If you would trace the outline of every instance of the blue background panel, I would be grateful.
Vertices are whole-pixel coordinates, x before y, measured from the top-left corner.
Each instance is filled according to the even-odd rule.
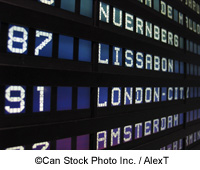
[[[88,134],[86,135],[77,136],[77,141],[76,150],[89,150],[90,139],[90,135]]]
[[[179,61],[175,60],[175,73],[179,73]]]
[[[58,58],[64,59],[73,60],[73,56],[74,42],[74,38],[72,37],[61,35],[59,37],[59,47]]]
[[[57,111],[71,110],[72,108],[72,87],[58,87],[57,90]]]
[[[188,123],[190,120],[190,112],[187,112],[186,115],[186,122]]]
[[[189,91],[190,95],[190,98],[193,98],[194,96],[194,88],[192,87],[191,86]]]
[[[92,51],[92,42],[90,41],[85,40],[81,39],[79,39],[79,52],[78,57],[79,55],[79,61],[91,62],[91,58],[92,54],[91,55]]]
[[[81,0],[80,5],[80,14],[84,16],[92,18],[93,14],[93,0]]]
[[[194,69],[193,64],[190,64],[190,75],[193,75],[194,73]]]
[[[184,63],[182,62],[180,62],[180,74],[184,74]]]
[[[197,120],[198,115],[198,111],[196,110],[194,110],[194,120]]]
[[[89,109],[90,107],[90,88],[88,87],[78,87],[78,91],[77,102],[77,109]]]
[[[184,40],[181,36],[180,38],[180,48],[183,49],[184,47]]]
[[[197,76],[198,74],[198,69],[196,64],[194,67],[194,75]]]
[[[174,10],[174,21],[178,22],[178,16],[179,18],[178,13],[178,12],[175,8]]]
[[[179,124],[182,125],[184,120],[184,116],[182,112],[179,116]]]
[[[71,138],[67,138],[63,139],[60,139],[56,141],[56,150],[71,150],[71,146],[72,140]]]
[[[160,9],[160,0],[154,0],[154,10],[158,11],[159,13]]]
[[[61,9],[63,9],[71,12],[75,12],[75,4],[76,0],[61,0]]]

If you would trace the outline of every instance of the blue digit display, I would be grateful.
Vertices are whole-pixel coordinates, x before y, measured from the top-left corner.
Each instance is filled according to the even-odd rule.
[[[51,101],[51,87],[41,86],[34,86],[33,103],[33,112],[46,112],[50,111]]]
[[[32,145],[32,150],[50,150],[50,142],[43,142],[39,143],[36,143]]]
[[[72,108],[72,87],[58,87],[57,92],[57,111],[71,110]]]
[[[51,57],[52,57],[52,49],[53,39],[53,35],[52,33],[36,30],[35,48],[35,56]]]
[[[28,44],[28,34],[29,30],[28,28],[14,25],[9,25],[8,34],[7,51],[7,52],[11,53],[26,54],[27,54]]]
[[[78,91],[77,102],[77,109],[89,109],[90,107],[90,88],[88,87],[78,87]]]
[[[61,35],[59,37],[59,47],[58,58],[64,59],[73,60],[73,56],[74,42],[74,38],[72,37]]]
[[[55,4],[55,0],[39,0],[37,1],[48,5],[54,6]]]
[[[24,86],[6,86],[5,93],[5,114],[16,114],[25,113],[25,108],[26,92],[26,87]]]
[[[81,39],[79,41],[79,52],[78,57],[79,55],[79,61],[91,62],[92,45],[92,42],[90,41],[85,40]]]

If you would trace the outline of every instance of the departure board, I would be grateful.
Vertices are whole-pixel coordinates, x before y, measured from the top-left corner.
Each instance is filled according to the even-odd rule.
[[[0,150],[7,150],[139,150],[179,150],[200,149],[200,30],[200,2],[190,0],[95,0],[0,0],[0,103]]]

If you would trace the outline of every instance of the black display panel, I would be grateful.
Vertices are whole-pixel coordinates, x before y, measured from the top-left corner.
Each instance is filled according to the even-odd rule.
[[[0,103],[0,149],[5,150],[66,150],[135,149],[158,149],[178,150],[199,148],[200,142],[200,58],[200,28],[199,5],[193,1],[193,5],[186,4],[178,0],[171,1],[159,0],[109,0],[17,0],[0,0]]]

